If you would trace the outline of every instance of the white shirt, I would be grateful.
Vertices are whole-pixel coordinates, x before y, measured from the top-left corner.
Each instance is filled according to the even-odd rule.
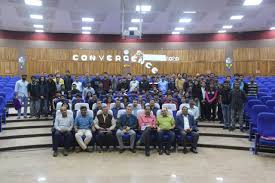
[[[194,120],[197,120],[199,117],[199,108],[197,106],[193,106],[193,108],[188,108],[188,113],[193,116],[194,116]]]
[[[27,81],[24,81],[21,79],[22,80],[18,80],[15,85],[15,91],[19,97],[28,97],[27,87],[28,83]]]
[[[134,91],[135,88],[137,88],[138,90],[139,86],[139,81],[135,80],[134,80],[130,82],[130,90],[128,91]]]
[[[205,100],[205,88],[201,87],[202,95],[203,100]]]
[[[188,116],[184,116],[183,114],[184,126],[184,130],[189,129],[190,129],[189,121]]]
[[[83,89],[82,90],[83,86],[82,88],[82,84],[79,80],[78,82],[74,81],[75,82],[71,83],[76,85],[76,89],[78,89],[81,93]]]

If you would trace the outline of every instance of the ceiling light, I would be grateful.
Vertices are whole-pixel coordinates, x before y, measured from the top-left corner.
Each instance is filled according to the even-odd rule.
[[[42,25],[38,25],[36,24],[32,26],[35,28],[42,28],[43,30],[44,26]]]
[[[270,30],[275,30],[275,26],[273,27],[271,27]]]
[[[224,30],[219,30],[218,33],[226,33],[228,31]]]
[[[82,18],[82,22],[94,22],[94,18],[84,17]]]
[[[82,27],[82,30],[92,30],[92,27]]]
[[[234,26],[230,25],[225,25],[221,28],[226,29],[230,29]]]
[[[35,32],[40,32],[41,33],[45,31],[43,30],[35,30]]]
[[[32,14],[31,13],[30,18],[35,19],[43,19],[43,16],[41,15]]]
[[[195,11],[184,11],[185,14],[194,14],[198,12]]]
[[[178,20],[180,21],[178,22],[183,23],[189,23],[193,20],[190,18],[182,18]]]
[[[181,33],[177,31],[173,31],[172,34],[179,34]]]
[[[89,31],[82,31],[82,34],[91,34],[91,32]]]
[[[131,22],[134,23],[138,23],[143,22],[143,19],[131,19]]]
[[[38,177],[37,180],[39,182],[43,182],[47,180],[46,177]]]
[[[240,20],[245,16],[241,15],[233,15],[235,16],[231,16],[230,19],[233,20]]]
[[[245,0],[243,4],[243,6],[251,6],[260,5],[261,4],[263,0]]]
[[[184,27],[177,27],[173,30],[178,31],[183,31],[184,29]]]
[[[27,5],[36,6],[42,6],[42,1],[40,0],[25,0],[25,4]]]
[[[128,30],[130,31],[134,31],[138,30],[138,27],[129,27]]]
[[[151,6],[149,5],[140,5],[142,6],[138,5],[136,7],[136,11],[138,12],[142,11],[140,12],[147,12],[151,11]]]

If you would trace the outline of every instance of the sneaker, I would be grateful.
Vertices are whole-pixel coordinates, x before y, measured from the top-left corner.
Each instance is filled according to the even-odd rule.
[[[63,153],[64,156],[68,156],[68,150],[64,150]]]
[[[53,152],[53,157],[57,157],[58,156],[58,152],[56,151]]]
[[[191,148],[190,151],[196,154],[198,153],[196,149],[195,148]]]
[[[136,153],[136,150],[135,149],[131,149],[129,150],[133,153]]]

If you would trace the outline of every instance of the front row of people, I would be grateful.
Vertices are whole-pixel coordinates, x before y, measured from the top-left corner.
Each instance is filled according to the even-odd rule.
[[[191,147],[190,151],[197,154],[197,144],[199,137],[198,130],[193,116],[189,114],[187,107],[183,107],[180,115],[177,115],[175,121],[173,116],[168,114],[168,109],[166,108],[161,109],[161,114],[156,118],[150,108],[150,106],[146,106],[144,112],[138,115],[138,118],[132,114],[132,110],[131,106],[127,106],[125,115],[123,114],[115,121],[113,116],[108,111],[107,106],[103,106],[101,114],[100,111],[94,120],[92,114],[83,105],[77,113],[75,120],[71,111],[67,111],[67,106],[61,106],[60,113],[56,115],[54,126],[53,143],[53,155],[55,158],[58,154],[58,146],[63,140],[64,148],[63,155],[67,157],[73,138],[73,130],[75,135],[75,138],[80,147],[76,152],[85,151],[90,152],[88,146],[93,137],[93,131],[96,136],[96,142],[99,147],[98,152],[100,153],[104,150],[111,151],[110,146],[116,146],[116,142],[114,135],[116,136],[119,146],[119,153],[123,153],[125,150],[124,143],[125,139],[130,141],[130,151],[135,154],[135,145],[139,145],[144,144],[145,148],[145,155],[150,157],[150,145],[153,140],[157,141],[159,145],[159,154],[162,155],[164,153],[170,156],[170,149],[175,141],[175,132],[178,131],[177,133],[179,141],[183,146],[183,153],[187,153],[187,143],[190,143]],[[140,139],[136,142],[137,133],[140,134]],[[104,145],[106,148],[102,149]]]

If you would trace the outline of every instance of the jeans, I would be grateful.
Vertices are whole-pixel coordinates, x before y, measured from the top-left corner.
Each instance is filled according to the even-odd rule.
[[[130,148],[133,149],[134,149],[135,142],[136,136],[136,134],[134,130],[128,130],[130,131],[126,132],[127,133],[130,135]],[[124,135],[124,132],[122,130],[118,129],[116,133],[116,137],[117,137],[119,143],[120,149],[123,149],[124,147],[122,136]]]
[[[161,150],[163,150],[163,146],[165,145],[165,149],[168,150],[170,149],[172,144],[174,141],[175,137],[175,133],[173,131],[169,130],[161,130],[158,132],[159,148]],[[168,139],[164,139],[164,135],[168,135],[169,137]]]
[[[48,100],[46,99],[41,99],[39,100],[40,102],[40,111],[39,115],[44,114],[46,117],[48,114]]]
[[[30,99],[30,116],[38,116],[39,115],[40,105],[39,99]]]
[[[226,128],[230,127],[231,119],[231,113],[230,115],[231,111],[230,106],[231,105],[223,104],[220,106],[222,107],[223,119],[224,123],[224,127],[228,127]]]
[[[27,116],[27,111],[28,101],[28,97],[24,96],[23,98],[23,96],[19,96],[18,99],[20,101],[21,105],[22,106],[24,107],[24,116]],[[18,110],[18,117],[22,116],[21,115],[21,109],[22,107],[21,108],[19,109]]]
[[[240,108],[231,108],[231,121],[232,119],[231,123],[231,127],[235,128],[235,125],[237,120],[237,116],[238,114],[238,119],[240,127],[240,129],[243,129],[243,106],[238,107]]]
[[[58,150],[58,147],[60,143],[62,140],[63,137],[64,139],[64,147],[67,151],[70,147],[72,142],[72,133],[69,131],[63,132],[56,130],[55,131],[53,139],[53,150],[56,151]]]

